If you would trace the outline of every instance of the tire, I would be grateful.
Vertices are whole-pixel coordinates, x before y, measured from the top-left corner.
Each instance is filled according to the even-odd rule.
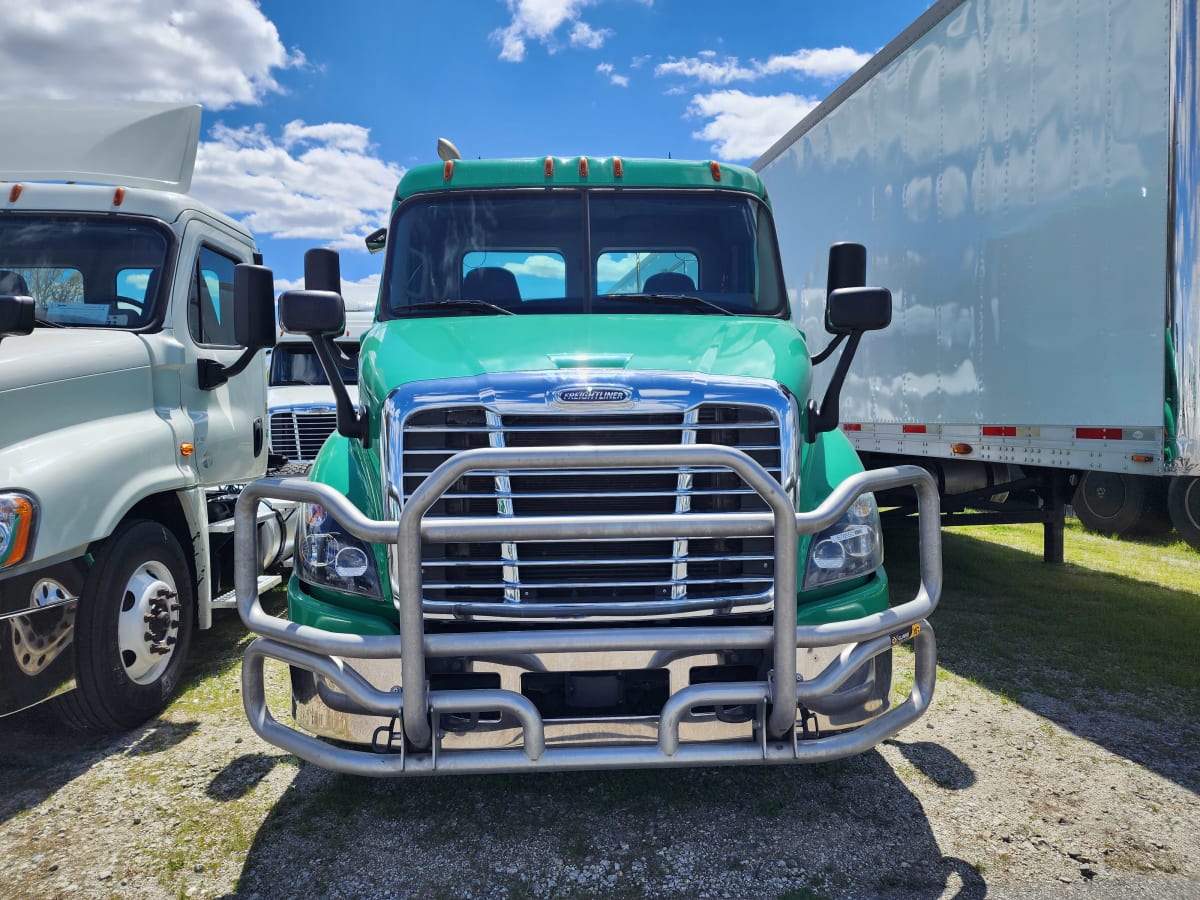
[[[1165,483],[1163,478],[1116,473],[1090,471],[1082,475],[1072,501],[1076,515],[1086,529],[1096,532],[1121,536],[1160,534],[1170,529],[1170,522],[1166,513]]]
[[[134,728],[162,711],[181,680],[195,620],[195,601],[189,566],[174,535],[157,522],[137,520],[123,523],[95,554],[94,564],[87,577],[76,620],[77,688],[57,698],[60,716],[72,727],[85,732],[112,732]]]
[[[1178,535],[1194,549],[1200,550],[1200,479],[1193,477],[1177,477],[1171,479],[1168,491],[1168,509],[1171,521]]]

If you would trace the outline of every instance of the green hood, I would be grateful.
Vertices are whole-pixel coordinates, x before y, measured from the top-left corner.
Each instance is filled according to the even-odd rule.
[[[674,371],[710,375],[741,376],[772,379],[786,386],[798,399],[809,396],[810,360],[803,338],[790,322],[770,318],[687,315],[637,316],[559,315],[551,316],[478,316],[393,320],[377,324],[365,337],[362,347],[363,394],[376,421],[380,404],[393,388],[409,382],[500,373],[580,368],[613,368],[631,371]]]

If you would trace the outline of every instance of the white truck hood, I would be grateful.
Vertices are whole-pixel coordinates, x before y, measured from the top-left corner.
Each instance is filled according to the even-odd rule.
[[[150,364],[149,352],[142,338],[135,334],[123,331],[81,328],[75,329],[37,328],[33,333],[6,338],[0,345],[0,398],[18,389],[139,368],[148,368]]]
[[[327,386],[299,385],[269,386],[268,391],[268,406],[270,412],[303,408],[314,408],[325,407],[331,409],[335,408],[336,402],[331,388]],[[358,404],[358,385],[348,385],[347,389],[352,402]]]

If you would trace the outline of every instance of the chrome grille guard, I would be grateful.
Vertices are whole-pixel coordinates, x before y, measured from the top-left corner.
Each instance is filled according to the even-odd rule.
[[[796,512],[785,490],[747,454],[722,445],[536,449],[468,449],[445,462],[415,491],[396,522],[371,519],[330,486],[298,479],[263,478],[244,489],[236,507],[235,582],[239,614],[248,628],[260,636],[245,651],[242,678],[243,703],[252,727],[263,739],[319,766],[352,774],[390,776],[422,774],[824,761],[863,752],[917,719],[929,707],[936,678],[936,643],[926,618],[938,604],[942,583],[939,500],[933,477],[917,466],[903,466],[860,473],[846,479],[812,512]],[[776,553],[773,626],[621,627],[426,635],[421,607],[421,540],[575,539],[619,534],[652,538],[746,535],[772,535]],[[773,665],[768,681],[690,685],[674,693],[663,707],[656,746],[546,747],[542,718],[526,696],[507,690],[430,691],[426,680],[426,658],[504,653],[563,653],[585,648],[593,650],[770,649]],[[370,636],[330,632],[272,617],[261,608],[255,586],[257,543],[254,513],[262,497],[322,504],[350,534],[368,542],[391,544],[398,579],[398,636]],[[438,497],[467,472],[569,466],[597,469],[654,466],[721,466],[732,470],[765,499],[772,512],[625,516],[560,516],[502,520],[486,518],[423,518]],[[853,620],[797,627],[797,539],[832,526],[861,493],[913,486],[918,498],[920,583],[916,596],[903,604]],[[268,657],[308,670],[326,679],[366,713],[399,718],[410,751],[383,755],[335,746],[279,723],[267,709],[263,664]],[[835,692],[865,661],[910,638],[914,642],[916,671],[911,693],[904,702],[854,730],[799,742],[796,727],[797,704]],[[525,737],[521,749],[441,751],[431,723],[431,714],[500,709],[521,722]],[[679,742],[678,723],[695,707],[738,703],[772,706],[756,743]],[[387,692],[372,686],[342,658],[400,660],[403,689]],[[818,677],[801,683],[796,676],[796,648],[836,646],[850,644]]]

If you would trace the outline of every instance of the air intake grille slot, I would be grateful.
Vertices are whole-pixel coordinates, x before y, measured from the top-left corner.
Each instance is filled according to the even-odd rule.
[[[336,425],[336,417],[333,411],[320,410],[314,411],[288,410],[270,414],[270,449],[272,453],[282,455],[292,462],[312,462],[327,438],[333,433]]]
[[[724,609],[766,603],[774,580],[772,539],[757,538],[433,544],[423,548],[424,597],[428,607],[470,614],[474,604],[520,605],[522,615],[553,615],[555,603],[618,606],[686,602],[693,608]],[[403,424],[402,491],[405,501],[435,467],[462,450],[487,447],[567,447],[571,446],[717,444],[741,448],[779,481],[781,477],[781,425],[775,410],[763,405],[706,403],[687,411],[660,413],[550,413],[502,415],[478,406],[418,409],[408,415]],[[472,474],[459,479],[426,516],[518,517],[560,515],[676,514],[767,510],[765,502],[730,471],[696,468],[688,470],[574,470]]]

